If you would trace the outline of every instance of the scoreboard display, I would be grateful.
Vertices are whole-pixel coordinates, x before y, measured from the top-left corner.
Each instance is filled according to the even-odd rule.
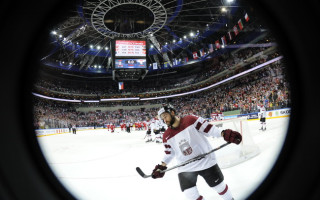
[[[136,38],[117,38],[112,41],[111,45],[112,49],[112,55],[111,53],[113,64],[113,76],[114,80],[122,81],[127,80],[138,80],[144,77],[148,71],[147,68],[147,56],[148,52],[147,47],[148,43],[146,39]]]
[[[144,40],[116,40],[115,43],[115,56],[116,58],[123,57],[146,57],[146,41]]]
[[[115,69],[145,69],[146,67],[146,59],[137,59],[129,58],[131,59],[126,58],[124,59],[115,59]]]

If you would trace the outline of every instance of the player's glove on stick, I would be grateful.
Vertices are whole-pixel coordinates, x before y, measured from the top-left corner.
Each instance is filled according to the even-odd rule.
[[[223,135],[225,141],[237,144],[240,144],[242,140],[242,136],[239,132],[231,130],[232,129],[227,129],[222,131]]]
[[[160,165],[159,164],[155,166],[155,168],[152,173],[152,178],[156,179],[157,178],[161,178],[163,177],[165,173],[161,173],[160,170],[166,170],[167,168],[166,166]]]

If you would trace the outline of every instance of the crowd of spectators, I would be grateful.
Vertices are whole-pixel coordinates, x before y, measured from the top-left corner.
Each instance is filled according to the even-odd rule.
[[[277,61],[259,70],[237,79],[202,92],[175,98],[163,99],[148,101],[126,101],[93,103],[89,104],[85,103],[71,103],[61,102],[43,99],[36,97],[34,99],[34,125],[36,129],[41,128],[56,128],[67,127],[71,124],[75,124],[78,126],[102,126],[105,124],[111,123],[118,125],[123,122],[131,122],[144,121],[151,118],[156,117],[158,108],[149,108],[143,105],[170,103],[177,109],[178,115],[182,116],[193,114],[209,118],[211,113],[219,110],[223,112],[238,110],[242,113],[248,113],[257,112],[257,105],[261,102],[266,106],[268,110],[280,108],[290,107],[290,88],[284,70],[284,65],[281,61]],[[131,110],[119,109],[115,111],[101,111],[96,107],[133,106],[137,106],[138,104],[140,108]],[[86,112],[77,111],[81,106],[92,107],[92,111]]]
[[[181,78],[172,78],[164,74],[151,78],[145,78],[144,80],[130,84],[125,82],[125,90],[119,90],[118,87],[117,82],[111,80],[105,82],[91,81],[75,81],[59,79],[52,80],[39,78],[35,84],[35,92],[48,94],[49,96],[54,97],[72,99],[97,99],[102,98],[141,97],[146,97],[157,96],[159,90],[163,94],[169,94],[179,92],[179,88],[183,88],[181,91],[183,92],[196,89],[205,86],[204,84],[200,85],[195,85],[200,82],[207,80],[211,77],[219,73],[229,69],[236,64],[244,61],[251,56],[262,52],[271,47],[258,47],[254,48],[246,48],[231,55],[230,53],[219,57],[212,58],[204,62],[205,67],[202,67],[202,71],[196,74],[189,74],[183,75],[183,71],[179,72]],[[241,69],[244,70],[253,67],[270,59],[274,58],[274,57],[279,54],[275,53],[270,55],[263,55],[254,63],[248,65],[248,67]],[[212,81],[219,81],[217,80],[212,80],[205,83],[207,85],[212,83]],[[227,76],[233,75],[232,72],[228,72]],[[194,85],[193,87],[187,87],[190,85]],[[169,71],[174,69],[168,69]]]

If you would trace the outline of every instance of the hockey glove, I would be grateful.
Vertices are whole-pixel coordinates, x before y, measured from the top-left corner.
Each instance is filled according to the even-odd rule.
[[[166,166],[160,165],[159,164],[155,166],[155,168],[152,173],[152,178],[156,179],[157,178],[161,178],[163,177],[165,173],[160,172],[160,170],[166,170],[167,168]]]
[[[242,142],[242,137],[240,133],[236,131],[234,131],[230,129],[225,129],[227,130],[223,130],[222,133],[223,136],[225,141],[237,144],[240,144],[241,140]]]

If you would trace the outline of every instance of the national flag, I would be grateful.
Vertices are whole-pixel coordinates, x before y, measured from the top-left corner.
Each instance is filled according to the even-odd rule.
[[[213,44],[209,44],[209,52],[212,53],[213,51]]]
[[[182,59],[179,59],[175,58],[174,61],[174,65],[179,65],[181,60]]]
[[[200,52],[200,57],[202,57],[206,54],[205,53],[203,48],[199,50]]]
[[[158,63],[154,63],[152,64],[153,66],[154,71],[156,69],[158,69],[157,64]]]
[[[193,59],[196,59],[194,60],[198,59],[198,56],[196,50],[194,53],[193,51]]]
[[[184,62],[187,63],[188,61],[188,57],[185,57]]]
[[[236,36],[238,33],[239,33],[236,25],[233,27],[233,30]]]
[[[246,22],[250,21],[249,20],[249,17],[247,13],[246,12],[245,17]]]
[[[119,90],[123,90],[124,88],[124,83],[123,82],[119,82],[118,84],[119,86]]]
[[[220,49],[220,43],[218,39],[216,42],[215,40],[215,45],[217,49]]]
[[[232,36],[230,31],[228,32],[229,40],[231,41],[232,40]]]
[[[224,35],[222,38],[221,36],[222,45],[225,46],[227,45],[226,37]]]
[[[241,18],[240,20],[239,18],[238,23],[240,30],[244,29],[243,28],[243,24]]]

